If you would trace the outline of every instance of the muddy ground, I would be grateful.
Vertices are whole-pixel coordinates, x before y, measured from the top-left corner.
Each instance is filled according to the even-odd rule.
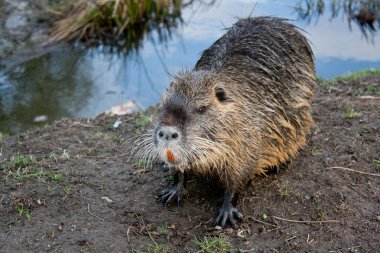
[[[237,206],[245,216],[237,228],[220,230],[212,226],[213,219],[222,200],[222,192],[211,183],[201,178],[192,177],[188,185],[187,197],[182,207],[173,206],[166,209],[156,201],[155,194],[169,184],[171,179],[169,172],[157,164],[144,171],[142,161],[129,160],[130,139],[141,133],[150,112],[122,117],[122,123],[117,130],[112,128],[117,116],[100,115],[94,120],[76,119],[59,121],[52,125],[15,136],[3,136],[0,142],[0,252],[224,252],[380,252],[380,75],[348,81],[342,80],[335,83],[323,82],[313,104],[315,120],[318,126],[309,137],[309,143],[291,163],[288,168],[275,175],[256,178],[240,196]]]

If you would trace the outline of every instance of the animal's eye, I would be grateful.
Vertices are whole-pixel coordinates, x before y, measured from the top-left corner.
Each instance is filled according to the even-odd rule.
[[[203,114],[206,112],[207,108],[207,106],[201,106],[198,108],[197,109],[196,111],[198,112],[196,113]]]
[[[223,88],[219,88],[219,87],[215,89],[215,95],[220,102],[223,102],[227,100],[228,99],[225,91]]]

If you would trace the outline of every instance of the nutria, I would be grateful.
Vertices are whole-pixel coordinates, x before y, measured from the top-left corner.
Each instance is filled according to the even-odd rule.
[[[174,184],[171,188],[160,193],[159,198],[166,206],[171,202],[179,203],[183,200],[184,184],[184,172],[190,171],[203,174],[210,173],[218,176],[225,189],[224,201],[215,222],[222,227],[229,223],[232,227],[236,226],[235,218],[241,220],[243,215],[230,203],[235,194],[243,189],[247,182],[257,173],[263,173],[268,169],[287,162],[306,142],[305,136],[309,133],[309,127],[314,124],[311,115],[311,102],[316,80],[313,54],[307,40],[296,27],[283,19],[271,17],[250,17],[237,22],[209,48],[205,50],[192,71],[185,71],[175,77],[161,103],[155,119],[155,127],[138,141],[139,156],[150,161],[159,158],[175,171]]]

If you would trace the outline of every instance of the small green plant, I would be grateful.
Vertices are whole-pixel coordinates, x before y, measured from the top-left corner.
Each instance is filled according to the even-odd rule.
[[[195,239],[194,242],[200,249],[200,250],[196,252],[203,253],[226,252],[230,252],[232,251],[232,247],[230,243],[226,240],[226,238],[220,236],[218,237],[214,237],[206,236],[202,239],[204,240]]]
[[[318,152],[316,147],[311,147],[309,150],[309,154],[313,156],[315,156],[319,153]]]
[[[116,143],[120,143],[120,139],[121,140],[117,135],[115,132],[110,132],[106,134],[107,138],[111,139],[112,141]]]
[[[38,169],[32,166],[28,166],[30,167],[26,167],[22,168],[20,167],[15,171],[8,171],[8,176],[10,176],[14,178],[14,179],[18,181],[22,181],[28,178],[32,178],[32,177],[36,178],[39,182],[45,182],[49,179],[52,181],[60,181],[63,177],[61,174],[53,172],[49,172],[45,171],[41,168]]]
[[[164,225],[157,227],[157,229],[160,234],[164,234],[164,235],[168,233],[168,227],[166,223],[165,225]]]
[[[71,190],[71,187],[69,186],[65,186],[63,189],[63,191],[67,194],[69,194]]]
[[[281,198],[285,198],[288,197],[294,192],[292,188],[290,187],[285,187],[281,188],[278,192],[278,194]]]
[[[268,219],[268,215],[265,213],[264,212],[261,216],[261,217],[264,221]]]
[[[322,80],[322,79],[319,81],[320,87],[325,88],[330,88],[336,86],[336,82],[338,82],[334,79],[328,80]]]
[[[91,138],[96,139],[98,139],[102,137],[103,135],[104,134],[100,131],[98,131],[94,132],[91,136]]]
[[[36,161],[34,157],[31,155],[21,155],[23,154],[15,156],[12,157],[10,162],[8,163],[8,167],[15,168],[25,167],[29,165],[33,165]]]
[[[350,107],[345,111],[344,116],[347,118],[353,118],[361,115],[361,113],[357,111],[352,107]]]
[[[372,68],[368,69],[366,69],[355,72],[338,77],[336,78],[339,80],[351,80],[355,81],[360,79],[363,78],[370,76],[376,76],[380,75],[380,69]]]
[[[325,212],[319,209],[316,214],[318,219],[321,220],[325,219],[327,215],[326,214]]]
[[[328,80],[325,80],[321,78],[317,78],[317,80],[322,88],[330,88],[336,85],[338,81],[356,81],[360,79],[364,78],[368,76],[376,76],[380,75],[380,69],[367,69],[363,70],[344,75],[332,78]],[[371,93],[371,88],[370,91]]]
[[[166,245],[164,244],[161,244],[155,241],[151,235],[150,233],[149,236],[152,242],[152,244],[149,244],[148,247],[148,252],[159,253],[170,253],[174,252]]]
[[[59,155],[54,152],[50,152],[49,157],[51,159],[57,161],[58,157],[58,156]]]
[[[143,127],[150,122],[151,122],[152,118],[153,117],[146,115],[148,114],[142,113],[141,112],[136,120],[136,126],[139,128]]]
[[[63,177],[64,176],[58,173],[50,172],[49,172],[45,174],[47,175],[46,176],[53,181],[60,181]]]
[[[33,219],[32,218],[32,215],[30,211],[24,206],[25,205],[21,203],[21,204],[18,205],[17,210],[20,216],[24,216],[29,220]]]
[[[142,128],[148,124],[148,123],[152,121],[152,117],[144,113],[140,113],[136,120],[135,125],[135,134],[140,136]]]
[[[380,160],[375,160],[377,159],[373,160],[373,164],[376,169],[380,169]]]
[[[375,87],[371,86],[369,86],[361,88],[354,94],[359,95],[371,95],[380,96],[380,92],[377,91]]]
[[[20,168],[19,166],[15,172],[9,171],[8,170],[8,175],[12,177],[16,180],[18,181],[22,181],[27,178],[31,176],[32,175],[37,175],[36,172],[35,168],[31,168],[25,167],[27,168]],[[38,179],[38,176],[37,177]]]

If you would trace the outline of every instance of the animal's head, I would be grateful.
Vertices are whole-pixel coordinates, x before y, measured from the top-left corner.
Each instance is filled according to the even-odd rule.
[[[155,125],[149,134],[144,135],[139,143],[141,156],[149,160],[153,159],[158,157],[170,167],[175,167],[182,170],[192,166],[212,166],[221,163],[224,158],[223,154],[228,152],[228,143],[226,144],[223,139],[228,137],[230,129],[233,125],[233,110],[235,103],[231,96],[232,92],[228,90],[228,86],[215,74],[205,71],[185,72],[174,79],[160,104],[159,110],[155,118]]]

